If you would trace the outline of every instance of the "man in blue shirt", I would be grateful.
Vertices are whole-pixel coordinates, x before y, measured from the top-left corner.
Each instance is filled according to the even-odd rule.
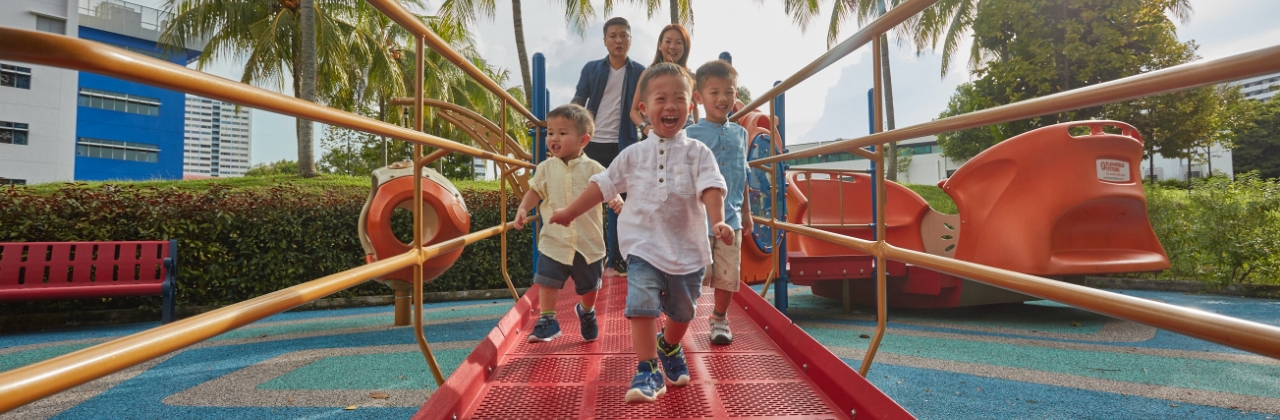
[[[586,156],[608,168],[619,152],[637,141],[637,129],[629,117],[629,111],[641,73],[645,70],[644,66],[629,59],[628,55],[631,42],[631,30],[626,18],[616,17],[606,21],[604,28],[604,44],[608,50],[608,56],[604,59],[588,62],[582,70],[575,94],[571,102],[586,107],[593,116],[596,129],[591,141],[584,150]],[[605,236],[609,266],[620,275],[626,275],[626,263],[620,254],[617,238],[617,214],[607,208],[608,220]]]
[[[694,101],[703,105],[705,118],[685,129],[688,136],[706,145],[712,152],[716,160],[716,165],[728,186],[724,198],[724,222],[735,231],[733,244],[727,245],[710,236],[714,263],[707,268],[703,284],[714,288],[714,306],[710,319],[710,340],[712,344],[725,345],[733,342],[727,318],[727,311],[733,295],[740,287],[740,258],[743,233],[750,235],[752,226],[749,202],[745,201],[747,172],[746,148],[747,134],[745,128],[728,120],[728,115],[734,107],[736,96],[736,72],[729,63],[722,60],[713,60],[698,68],[695,78]]]

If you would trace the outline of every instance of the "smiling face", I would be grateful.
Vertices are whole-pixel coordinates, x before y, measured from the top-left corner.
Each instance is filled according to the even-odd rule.
[[[570,119],[561,117],[551,117],[546,120],[547,132],[546,145],[552,155],[567,162],[581,155],[583,149],[590,140],[590,135],[583,133],[576,127],[575,122]]]
[[[653,125],[654,133],[660,137],[669,138],[673,136],[683,128],[687,118],[694,104],[690,101],[691,91],[690,84],[686,77],[676,74],[669,73],[656,76],[649,80],[645,92],[644,100],[640,105],[640,111],[649,117],[650,121]]]
[[[727,120],[728,113],[732,110],[736,96],[736,89],[730,81],[719,77],[711,77],[702,82],[703,86],[693,95],[696,102],[702,104],[705,111],[705,119],[715,123],[724,124]]]
[[[672,29],[665,30],[660,38],[659,49],[663,57],[663,62],[677,63],[684,54],[686,49],[686,43],[684,38],[678,30]]]
[[[605,32],[604,43],[609,52],[609,57],[621,59],[627,57],[631,43],[631,37],[630,30],[625,26],[620,24],[616,24],[608,27]]]

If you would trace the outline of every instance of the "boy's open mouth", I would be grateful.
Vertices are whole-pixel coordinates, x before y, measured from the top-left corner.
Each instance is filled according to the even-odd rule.
[[[665,116],[660,119],[660,121],[663,125],[667,127],[672,127],[676,126],[679,122],[677,118],[673,116]]]

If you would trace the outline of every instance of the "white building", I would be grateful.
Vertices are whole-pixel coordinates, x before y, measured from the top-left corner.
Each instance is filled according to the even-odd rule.
[[[1267,75],[1244,79],[1234,82],[1228,83],[1228,85],[1237,85],[1241,86],[1241,93],[1246,99],[1264,101],[1268,100],[1276,96],[1280,91],[1280,73]]]
[[[943,156],[935,136],[906,140],[899,143],[900,156],[910,154],[910,158],[899,158],[898,182],[903,183],[933,185],[939,181],[948,177],[961,165]],[[863,170],[870,169],[870,161],[847,152],[819,156],[789,162],[791,170],[818,169],[840,169]],[[788,151],[795,152],[834,142],[833,141],[788,145]]]
[[[192,176],[225,177],[236,177],[243,176],[250,166],[251,134],[252,121],[250,108],[240,107],[237,112],[235,104],[195,96],[186,95],[183,174]]]
[[[0,184],[30,184],[73,180],[75,162],[78,71],[0,60]],[[0,7],[0,26],[48,32],[77,37],[79,16],[76,3],[65,0],[4,0],[4,7]]]

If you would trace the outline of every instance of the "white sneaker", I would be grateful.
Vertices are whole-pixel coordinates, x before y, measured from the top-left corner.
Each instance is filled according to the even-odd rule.
[[[723,345],[727,345],[732,343],[733,337],[729,327],[729,322],[727,318],[718,320],[714,317],[709,319],[710,325],[710,340],[712,344]]]

